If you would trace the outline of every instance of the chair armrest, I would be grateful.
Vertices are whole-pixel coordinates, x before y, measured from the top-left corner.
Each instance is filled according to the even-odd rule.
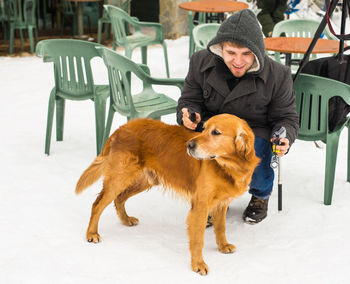
[[[150,70],[148,66],[144,64],[137,64],[142,70],[143,72],[140,74],[139,72],[140,79],[141,79],[147,83],[154,85],[170,85],[178,87],[181,91],[182,91],[184,84],[185,79],[181,78],[155,78],[150,76]]]
[[[45,41],[39,41],[36,46],[36,56],[41,57],[45,56],[44,55],[44,47]]]
[[[148,76],[147,81],[147,82],[154,85],[162,85],[175,86],[179,88],[182,93],[185,79],[181,78],[167,78],[169,79],[163,78],[156,78]]]
[[[156,33],[156,39],[158,39],[162,41],[164,40],[164,30],[163,26],[159,23],[145,22],[140,21],[136,22],[136,20],[134,25],[136,29],[137,26],[138,31],[140,27],[149,27],[154,29]]]
[[[43,41],[39,41],[36,46],[36,56],[43,58],[43,62],[52,62],[54,61],[53,57],[46,53],[45,54],[45,50],[46,40],[41,40]]]

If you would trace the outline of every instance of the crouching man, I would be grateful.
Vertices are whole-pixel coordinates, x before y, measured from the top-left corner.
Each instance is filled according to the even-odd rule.
[[[270,165],[272,155],[271,144],[270,145],[272,134],[283,126],[287,129],[287,137],[281,139],[282,145],[277,147],[278,155],[282,156],[287,153],[298,132],[298,119],[292,87],[292,80],[290,68],[280,64],[269,58],[265,53],[265,46],[262,32],[255,15],[251,10],[247,9],[236,13],[222,23],[216,35],[209,43],[206,50],[197,51],[191,58],[189,69],[182,94],[178,102],[177,115],[177,122],[192,130],[200,130],[200,123],[217,114],[226,113],[233,114],[247,121],[255,134],[255,148],[256,154],[261,160],[252,177],[249,192],[252,196],[247,208],[243,214],[243,219],[249,223],[260,223],[267,215],[269,197],[273,188],[274,172]],[[195,113],[195,120],[193,114],[191,118],[190,113]]]

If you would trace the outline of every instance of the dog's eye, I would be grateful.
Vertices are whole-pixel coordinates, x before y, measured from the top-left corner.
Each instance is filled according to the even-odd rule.
[[[212,130],[211,134],[214,135],[221,135],[221,131],[220,133],[219,131],[214,129],[215,130]]]

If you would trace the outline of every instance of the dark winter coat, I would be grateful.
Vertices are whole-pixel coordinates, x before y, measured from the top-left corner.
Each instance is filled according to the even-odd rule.
[[[246,120],[253,130],[256,136],[269,140],[273,132],[277,130],[282,126],[285,126],[287,130],[287,137],[292,145],[296,137],[299,128],[298,117],[296,112],[294,96],[292,90],[292,79],[289,67],[280,64],[274,61],[265,55],[264,59],[263,69],[257,74],[250,74],[248,73],[241,78],[236,80],[234,88],[230,91],[227,81],[234,78],[221,58],[213,54],[207,50],[203,50],[196,53],[191,57],[189,71],[185,81],[185,85],[180,99],[179,99],[177,111],[177,122],[182,125],[182,113],[181,109],[185,107],[197,112],[201,115],[202,122],[214,115],[224,113],[228,113],[236,115],[241,118]]]

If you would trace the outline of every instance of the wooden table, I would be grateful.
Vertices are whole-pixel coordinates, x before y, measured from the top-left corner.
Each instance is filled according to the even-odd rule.
[[[265,49],[269,51],[273,51],[287,54],[286,55],[286,60],[285,65],[291,66],[291,53],[298,53],[305,54],[312,41],[313,38],[286,37],[270,37],[265,39]],[[339,50],[339,41],[327,39],[319,39],[313,49],[311,53],[313,54],[320,53],[337,53]]]
[[[104,0],[66,0],[72,2],[77,2],[77,22],[78,38],[81,39],[88,39],[88,36],[84,36],[83,21],[83,2],[99,2]]]
[[[229,0],[203,0],[201,1],[196,1],[184,2],[179,4],[179,7],[185,10],[197,12],[211,13],[215,13],[234,12],[239,11],[243,9],[247,9],[249,7],[248,4],[241,2]]]

